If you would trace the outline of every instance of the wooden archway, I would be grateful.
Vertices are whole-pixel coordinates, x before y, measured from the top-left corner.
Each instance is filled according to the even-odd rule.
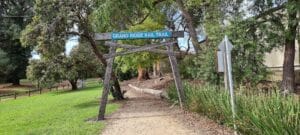
[[[105,41],[105,45],[109,47],[109,53],[104,55],[106,59],[107,63],[105,74],[104,82],[104,87],[100,104],[99,112],[98,116],[98,120],[104,120],[104,117],[109,94],[111,77],[113,70],[113,63],[116,56],[120,56],[129,54],[143,51],[147,51],[155,53],[159,53],[168,55],[170,63],[172,70],[173,76],[179,99],[180,107],[182,108],[185,101],[185,94],[183,88],[182,82],[180,76],[176,57],[175,55],[179,53],[174,52],[174,45],[178,41],[168,42],[164,42],[159,44],[155,44],[145,45],[140,47],[132,45],[120,44],[110,41]],[[96,40],[124,40],[133,39],[131,40],[138,39],[155,39],[170,38],[174,38],[183,37],[184,35],[183,31],[172,32],[168,31],[164,31],[160,32],[140,32],[124,33],[126,32],[118,33],[104,33],[95,35]],[[116,52],[116,48],[123,48],[127,49],[126,51]],[[162,49],[156,49],[163,46],[166,46],[166,50]]]

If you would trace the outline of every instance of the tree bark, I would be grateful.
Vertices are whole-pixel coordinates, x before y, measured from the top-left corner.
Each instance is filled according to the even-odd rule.
[[[159,77],[162,77],[161,67],[159,59],[156,63],[156,71]]]
[[[121,91],[120,85],[118,80],[117,77],[114,76],[114,74],[112,74],[112,79],[111,77],[113,84],[114,85],[112,85],[110,90],[112,94],[112,96],[113,96],[115,100],[123,100],[124,98],[123,93]]]
[[[295,88],[295,74],[294,69],[295,51],[296,33],[297,31],[298,23],[296,20],[297,15],[297,11],[289,11],[288,14],[288,27],[286,32],[285,43],[284,59],[283,66],[283,71],[282,88],[282,92],[285,94],[294,92]]]
[[[191,15],[190,15],[185,7],[185,6],[182,0],[176,0],[176,2],[178,6],[181,11],[183,16],[187,23],[189,31],[190,36],[192,40],[192,43],[194,47],[195,52],[198,53],[199,51],[199,47],[197,33],[192,19]]]
[[[71,85],[71,89],[73,90],[77,90],[78,89],[77,84],[77,79],[73,80],[69,80],[69,82]]]
[[[156,63],[153,63],[153,76],[156,77],[157,77],[157,76]]]
[[[142,68],[139,64],[138,69],[138,81],[140,81],[150,79],[148,72],[144,69],[146,68]]]

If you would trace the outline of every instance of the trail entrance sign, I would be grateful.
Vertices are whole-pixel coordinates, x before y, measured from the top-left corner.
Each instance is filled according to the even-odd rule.
[[[116,40],[131,39],[152,39],[167,38],[171,38],[172,34],[170,31],[159,31],[157,32],[127,32],[115,33],[117,32],[112,33],[111,38],[112,36],[112,40]]]
[[[177,38],[184,37],[184,31],[154,31],[152,32],[123,32],[101,33],[96,33],[94,37],[96,41],[97,40],[106,41],[105,44],[106,46],[110,47],[109,54],[105,54],[104,56],[107,60],[107,64],[106,69],[104,81],[104,87],[101,100],[99,111],[98,120],[104,120],[104,116],[110,88],[111,75],[113,72],[113,68],[112,70],[114,59],[115,57],[143,51],[150,51],[148,52],[167,54],[169,57],[169,59],[172,70],[176,88],[177,88],[177,93],[179,98],[179,102],[182,109],[185,98],[185,94],[183,88],[182,82],[180,76],[176,57],[175,57],[178,53],[174,52],[173,45],[178,42],[175,41],[165,42],[158,44],[145,45],[140,47],[133,45],[119,44],[115,42],[107,41],[105,40],[112,40],[114,41],[119,40],[123,40],[146,39],[156,39]],[[123,48],[127,51],[116,52],[116,48]],[[158,47],[162,47],[165,46],[166,50],[164,49],[157,49]]]
[[[121,32],[103,33],[96,33],[94,38],[97,40],[126,40],[143,39],[156,39],[173,38],[184,37],[184,32],[182,31],[154,31],[152,32]]]

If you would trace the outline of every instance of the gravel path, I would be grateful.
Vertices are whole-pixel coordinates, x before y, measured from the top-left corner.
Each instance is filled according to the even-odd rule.
[[[122,101],[123,106],[119,110],[113,114],[106,117],[107,126],[102,133],[102,135],[216,135],[220,134],[221,135],[225,134],[227,135],[232,134],[224,128],[215,123],[208,119],[203,117],[183,111],[176,106],[173,106],[167,102],[156,97],[146,94],[137,92],[129,88],[127,84],[123,84],[122,88],[127,90],[125,95],[128,99],[126,101]]]

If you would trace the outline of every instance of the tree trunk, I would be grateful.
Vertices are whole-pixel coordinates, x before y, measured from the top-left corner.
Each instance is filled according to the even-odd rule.
[[[9,79],[9,83],[12,83],[14,85],[20,85],[20,79],[18,78],[14,78],[10,80]]]
[[[112,79],[113,84],[110,90],[112,94],[112,96],[113,96],[115,100],[120,100],[124,99],[123,93],[121,91],[120,85],[118,80],[116,76],[115,78],[114,74],[111,79]]]
[[[156,77],[157,77],[157,76],[156,63],[153,63],[153,76]]]
[[[71,89],[73,90],[77,90],[78,89],[77,84],[77,79],[73,80],[69,80],[69,81],[71,85]]]
[[[192,40],[192,43],[194,47],[195,52],[197,53],[199,52],[199,48],[197,33],[194,25],[193,22],[191,15],[190,15],[185,7],[185,6],[182,0],[176,0],[176,2],[178,6],[182,13],[182,14],[186,21],[188,26],[190,36]]]
[[[148,70],[146,70],[139,65],[138,68],[138,81],[146,80],[150,79],[149,74],[147,71]]]
[[[156,63],[156,72],[157,72],[159,77],[162,77],[161,67],[159,59]]]
[[[113,88],[110,89],[113,97],[116,101],[117,100],[125,99],[121,90],[117,77],[116,77],[114,72],[112,72],[112,78],[111,78],[113,81]],[[87,38],[90,43],[91,46],[93,51],[95,54],[98,60],[105,66],[107,65],[106,59],[104,58],[102,54],[97,47],[96,43],[92,35],[86,33],[84,36]]]
[[[160,60],[157,60],[157,62],[156,60],[154,64],[153,62],[153,73],[154,77],[161,77],[162,75],[160,68]]]
[[[288,14],[289,18],[288,22],[288,26],[286,34],[285,45],[284,57],[283,70],[282,88],[282,92],[285,94],[294,92],[295,88],[295,75],[294,68],[295,50],[295,42],[298,23],[296,20],[297,12],[298,11],[289,11]]]

